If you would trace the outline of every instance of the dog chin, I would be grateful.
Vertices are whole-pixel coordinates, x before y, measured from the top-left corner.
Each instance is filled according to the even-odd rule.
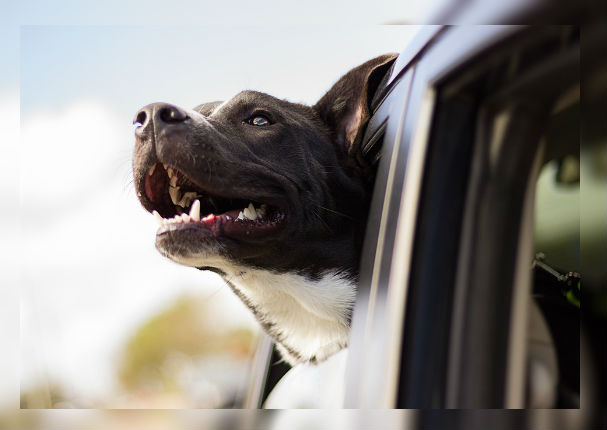
[[[207,266],[220,268],[229,260],[221,255],[226,252],[224,247],[217,241],[212,238],[202,241],[191,240],[193,238],[181,237],[182,235],[176,232],[167,232],[156,235],[156,248],[163,256],[181,265],[193,267],[203,267]]]

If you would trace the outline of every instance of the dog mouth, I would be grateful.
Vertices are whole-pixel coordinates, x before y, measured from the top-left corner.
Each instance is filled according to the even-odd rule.
[[[151,210],[159,223],[158,236],[175,231],[195,229],[205,234],[217,237],[223,236],[238,239],[256,239],[278,231],[286,222],[286,211],[275,204],[250,198],[244,198],[228,196],[209,191],[209,187],[199,185],[173,166],[158,162],[150,167],[145,176],[144,187],[145,197],[149,201]]]

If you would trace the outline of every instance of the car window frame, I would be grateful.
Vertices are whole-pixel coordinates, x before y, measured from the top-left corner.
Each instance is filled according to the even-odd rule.
[[[362,259],[361,281],[353,318],[347,374],[346,408],[439,407],[524,407],[525,350],[522,346],[525,324],[516,320],[525,321],[530,285],[530,275],[523,253],[511,252],[514,247],[530,248],[520,240],[522,231],[528,231],[529,218],[528,200],[533,167],[537,157],[536,148],[530,147],[524,167],[530,175],[515,187],[520,195],[513,210],[520,217],[512,226],[513,241],[508,249],[510,261],[501,268],[494,267],[483,276],[495,277],[500,269],[511,275],[497,291],[509,293],[502,298],[507,305],[497,307],[497,314],[489,317],[494,332],[499,334],[497,339],[487,336],[470,346],[462,347],[462,324],[457,325],[472,308],[475,295],[462,286],[466,277],[462,272],[470,263],[462,260],[458,265],[455,311],[451,324],[455,333],[460,329],[459,341],[453,341],[459,334],[450,333],[442,350],[449,351],[448,363],[453,363],[463,349],[470,356],[471,348],[483,347],[485,370],[474,377],[474,361],[468,363],[470,368],[465,378],[454,378],[453,374],[463,370],[457,365],[447,364],[447,396],[436,403],[420,403],[418,399],[432,399],[432,387],[422,377],[415,382],[401,378],[397,385],[394,380],[404,370],[399,366],[412,357],[400,357],[403,330],[407,330],[407,316],[404,311],[409,295],[409,286],[418,208],[404,207],[407,219],[386,220],[385,204],[402,207],[401,202],[415,205],[415,194],[420,192],[423,170],[410,163],[415,172],[399,172],[398,185],[392,184],[388,195],[381,197],[381,191],[386,189],[389,166],[395,164],[392,156],[381,160]],[[435,101],[437,87],[485,54],[490,58],[495,52],[529,29],[525,26],[477,26],[472,27],[448,27],[424,49],[423,55],[411,58],[412,63],[404,66],[412,76],[411,88],[402,117],[396,110],[385,125],[384,152],[392,155],[395,146],[399,148],[398,158],[418,161],[424,157],[410,155],[423,153],[428,142],[429,120],[435,113],[431,107]],[[413,349],[418,365],[406,370],[422,372],[425,350]],[[388,224],[388,231],[377,240],[377,222]],[[501,320],[513,322],[503,330],[495,322]],[[500,359],[491,362],[492,344],[496,344],[494,357],[499,355]],[[474,225],[470,209],[467,209],[468,224]],[[486,138],[480,126],[476,138]],[[464,231],[469,245],[474,235]],[[489,108],[485,106],[485,119],[490,120]],[[523,124],[526,117],[522,114],[515,117]],[[401,132],[389,134],[391,126]],[[468,199],[472,191],[468,191],[461,197]],[[499,251],[491,264],[495,266]],[[539,139],[530,138],[536,146]],[[500,303],[497,294],[492,301]],[[505,285],[517,287],[510,291]],[[492,100],[495,106],[500,100]],[[381,272],[370,274],[374,269]]]
[[[414,205],[420,192],[423,170],[415,163],[423,162],[433,111],[437,84],[448,75],[485,50],[516,32],[520,26],[479,26],[472,29],[467,27],[447,27],[424,48],[422,56],[411,56],[411,63],[403,66],[405,74],[411,74],[410,92],[406,101],[394,104],[387,124],[382,151],[391,155],[380,160],[361,263],[361,277],[353,316],[346,376],[346,393],[345,408],[392,408],[396,406],[401,359],[401,348],[405,300],[408,288],[416,212],[417,207],[407,207],[409,219],[391,219],[384,206],[399,207],[404,200]],[[401,236],[397,252],[406,260],[393,265],[395,246],[394,237]],[[378,239],[378,222],[386,225],[386,234]],[[386,196],[385,192],[390,177],[395,181]],[[409,155],[412,148],[411,166],[414,170],[407,173]]]

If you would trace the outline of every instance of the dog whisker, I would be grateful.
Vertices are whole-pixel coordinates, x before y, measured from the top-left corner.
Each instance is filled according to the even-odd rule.
[[[209,301],[213,299],[223,288],[223,286],[219,286],[221,287],[217,287],[212,293],[205,297],[204,296],[204,300],[208,302]]]
[[[340,216],[351,220],[354,220],[354,218],[348,215],[343,213],[326,207],[315,203],[311,203],[314,205],[322,209]]]
[[[334,233],[334,231],[329,224],[325,221],[321,215],[317,210],[314,209],[310,212],[317,218],[321,221],[326,230],[332,234]]]

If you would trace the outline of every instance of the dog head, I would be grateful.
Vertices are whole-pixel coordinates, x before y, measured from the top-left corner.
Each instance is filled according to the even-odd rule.
[[[315,276],[329,269],[340,269],[355,277],[358,269],[358,254],[366,221],[371,183],[365,164],[358,155],[364,127],[369,117],[369,102],[376,86],[396,55],[384,55],[369,61],[347,73],[313,107],[278,99],[260,92],[244,91],[224,102],[205,103],[193,109],[186,109],[163,103],[147,105],[136,114],[136,141],[133,166],[134,182],[139,200],[148,211],[157,211],[162,221],[156,235],[156,247],[165,256],[181,264],[222,272],[225,262],[279,272],[293,272]]]

